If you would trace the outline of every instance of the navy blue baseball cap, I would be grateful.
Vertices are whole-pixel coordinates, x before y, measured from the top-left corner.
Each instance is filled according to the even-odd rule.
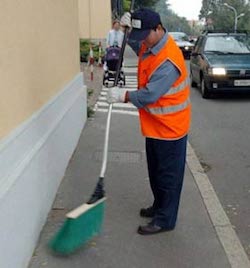
[[[130,39],[140,41],[145,39],[149,34],[151,30],[156,28],[160,23],[161,25],[161,20],[159,14],[149,9],[145,8],[142,8],[137,10],[131,14],[131,22],[132,30],[129,36]]]

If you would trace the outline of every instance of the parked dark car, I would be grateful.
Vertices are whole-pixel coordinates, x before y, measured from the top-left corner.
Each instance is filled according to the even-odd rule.
[[[190,42],[189,38],[188,37],[185,33],[181,32],[169,32],[169,33],[173,38],[177,44],[178,46],[182,51],[183,55],[185,59],[189,59],[194,46],[194,44]]]
[[[202,97],[205,98],[209,98],[212,92],[233,91],[250,91],[250,36],[246,34],[234,33],[208,33],[200,36],[196,43],[190,59],[190,73],[192,86],[200,86]]]

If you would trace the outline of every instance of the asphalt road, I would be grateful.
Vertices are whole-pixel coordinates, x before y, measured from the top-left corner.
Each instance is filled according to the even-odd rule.
[[[199,89],[195,88],[191,88],[191,98],[193,110],[192,117],[192,126],[189,140],[200,160],[225,210],[241,241],[249,257],[250,257],[250,140],[250,94],[241,95],[237,94],[226,94],[220,95],[215,98],[207,100],[202,99]],[[188,67],[190,62],[187,62]]]

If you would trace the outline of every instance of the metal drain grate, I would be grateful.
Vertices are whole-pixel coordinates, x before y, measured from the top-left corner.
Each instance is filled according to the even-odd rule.
[[[108,152],[108,162],[112,162],[129,163],[137,163],[141,161],[142,161],[142,153],[140,152],[118,152],[112,151],[114,152]],[[98,161],[102,161],[102,154],[104,154],[100,151],[96,151],[94,154],[94,159]]]

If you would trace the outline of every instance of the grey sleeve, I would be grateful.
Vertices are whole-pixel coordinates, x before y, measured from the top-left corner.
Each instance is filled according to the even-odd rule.
[[[149,104],[155,103],[161,96],[167,93],[175,81],[179,78],[180,74],[180,73],[176,66],[171,62],[167,60],[154,72],[151,78],[147,84],[146,87],[139,90],[133,91],[128,92],[129,98],[130,100],[137,108],[141,108]]]

